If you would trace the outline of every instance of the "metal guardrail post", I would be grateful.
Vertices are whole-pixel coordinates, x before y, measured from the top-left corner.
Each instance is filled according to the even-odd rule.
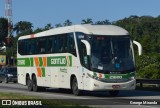
[[[143,83],[141,81],[140,85],[141,89],[143,87]]]

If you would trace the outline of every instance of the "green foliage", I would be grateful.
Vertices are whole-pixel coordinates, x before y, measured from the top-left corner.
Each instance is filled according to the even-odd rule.
[[[128,18],[126,18],[122,20],[119,20],[114,24],[120,26],[124,28],[129,31],[130,34],[133,39],[140,42],[142,44],[143,48],[143,53],[145,54],[156,53],[160,53],[160,18],[158,17],[155,18],[150,16],[144,16],[140,17],[136,16],[131,16]]]
[[[15,24],[13,29],[16,33],[19,37],[20,36],[30,34],[32,33],[32,26],[33,28],[32,23],[25,21],[21,21]]]
[[[91,18],[86,18],[88,19],[83,19],[82,22],[82,24],[93,24],[93,22]]]
[[[8,23],[7,19],[3,18],[0,18],[0,41],[5,41],[6,36],[7,38],[8,30]]]
[[[55,25],[56,28],[64,26],[60,23],[59,23]]]
[[[63,25],[66,26],[71,26],[72,24],[72,23],[68,18],[64,23]]]
[[[108,21],[110,20],[105,19],[107,20],[102,21],[98,21],[94,23],[97,25],[108,25],[112,23]]]
[[[139,57],[137,57],[137,66],[136,64],[137,70],[137,76],[141,78],[154,79],[159,79],[160,77],[160,55],[158,54],[154,54],[150,55],[143,55]]]
[[[137,63],[136,61],[137,73],[137,77],[142,78],[159,79],[160,79],[160,17],[142,16],[141,17],[135,16],[130,16],[129,18],[125,18],[114,23],[114,24],[122,27],[129,31],[130,34],[133,40],[139,41],[142,45],[143,49],[143,55],[139,57],[136,57]]]

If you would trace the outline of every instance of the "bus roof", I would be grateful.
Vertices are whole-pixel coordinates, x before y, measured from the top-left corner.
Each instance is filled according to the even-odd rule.
[[[60,34],[75,32],[82,32],[86,34],[102,35],[106,35],[117,36],[129,35],[128,31],[127,31],[124,29],[120,27],[113,25],[94,25],[88,24],[84,24],[82,25],[75,25],[63,27],[55,28],[45,31],[32,35],[21,36],[19,39],[25,39],[33,37],[40,37],[53,35]]]

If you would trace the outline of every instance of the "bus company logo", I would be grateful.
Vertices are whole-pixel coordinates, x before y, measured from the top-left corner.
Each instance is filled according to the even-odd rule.
[[[47,60],[47,65],[50,66],[62,66],[63,67],[68,66],[72,66],[72,56],[58,56],[54,57],[49,57]]]

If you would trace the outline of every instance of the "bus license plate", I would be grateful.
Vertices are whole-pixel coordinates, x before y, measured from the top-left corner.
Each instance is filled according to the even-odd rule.
[[[120,85],[112,85],[112,88],[115,89],[119,89],[120,87]]]

